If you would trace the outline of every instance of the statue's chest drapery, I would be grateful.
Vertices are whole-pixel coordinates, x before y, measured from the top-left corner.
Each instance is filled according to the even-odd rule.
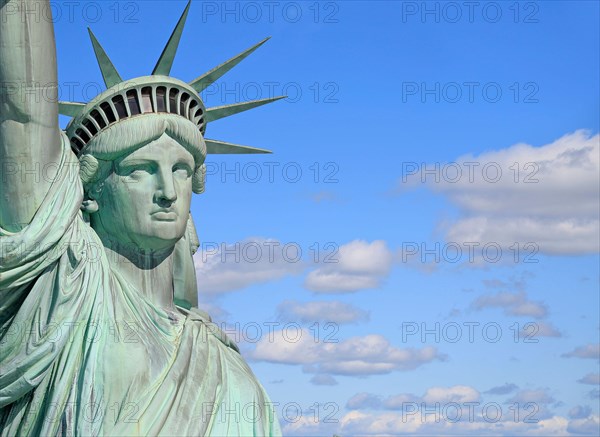
[[[166,311],[155,306],[113,272],[97,235],[83,220],[79,211],[81,187],[70,182],[67,164],[75,165],[73,157],[66,153],[58,177],[30,225],[18,234],[0,230],[0,240],[8,249],[0,258],[0,314],[14,315],[0,320],[0,435],[279,435],[279,428],[266,394],[239,353],[202,316]]]
[[[128,283],[114,273],[110,279],[110,300],[113,306],[106,312],[111,316],[101,323],[102,330],[99,336],[102,361],[102,370],[106,392],[117,399],[137,399],[145,387],[152,386],[154,382],[160,380],[171,367],[181,343],[181,338],[186,317],[173,311],[167,311],[155,307]]]

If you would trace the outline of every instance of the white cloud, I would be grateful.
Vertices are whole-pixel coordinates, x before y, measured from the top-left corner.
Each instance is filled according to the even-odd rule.
[[[354,409],[379,409],[382,407],[389,410],[402,410],[409,404],[413,405],[418,404],[426,404],[432,406],[436,404],[458,403],[461,404],[469,402],[478,402],[481,397],[479,392],[475,389],[469,386],[461,385],[456,385],[449,387],[436,386],[428,388],[423,396],[418,396],[408,393],[404,393],[388,397],[384,399],[380,396],[368,393],[359,393],[350,398],[347,404],[347,408]]]
[[[527,324],[523,326],[520,332],[520,336],[525,339],[529,338],[544,337],[562,337],[562,333],[555,327],[550,323],[541,321],[533,323]]]
[[[591,407],[587,406],[588,405],[584,406],[578,405],[570,409],[568,414],[570,419],[578,419],[585,418],[591,415],[592,411]]]
[[[597,415],[592,415],[586,418],[576,419],[571,420],[568,425],[567,431],[571,433],[597,436],[600,435],[600,417]]]
[[[287,300],[278,305],[278,311],[281,317],[286,320],[297,321],[302,323],[325,322],[330,322],[340,324],[350,323],[362,321],[368,321],[370,315],[365,311],[351,305],[340,301],[312,302],[303,303],[295,301]]]
[[[573,351],[566,353],[561,356],[565,357],[574,357],[588,359],[596,359],[600,358],[600,344],[587,344],[587,345],[575,348]]]
[[[556,415],[547,410],[548,405],[556,402],[546,389],[522,390],[502,405],[495,403],[483,402],[477,390],[469,386],[458,385],[451,387],[430,387],[422,397],[411,394],[401,394],[383,399],[381,396],[369,393],[358,393],[349,399],[346,406],[350,410],[340,418],[339,423],[336,427],[322,426],[315,428],[311,425],[295,427],[291,435],[359,435],[363,436],[442,435],[477,435],[561,436],[578,434],[598,435],[598,416],[591,414],[591,408],[578,406],[569,412],[569,418]],[[515,420],[514,402],[533,403],[541,409],[526,408],[519,411],[519,420]],[[508,387],[512,392],[514,387],[508,383]],[[380,411],[382,408],[395,411]]]
[[[546,389],[536,389],[534,390],[522,390],[517,393],[513,396],[506,402],[511,403],[520,403],[518,404],[534,403],[538,405],[545,405],[554,403],[555,399],[550,395]]]
[[[442,403],[455,402],[459,403],[474,402],[478,401],[480,399],[480,395],[478,391],[471,387],[462,385],[457,385],[450,387],[433,387],[428,389],[422,399],[427,403],[434,403],[438,402]]]
[[[353,337],[336,343],[332,342],[315,341],[314,334],[306,330],[296,331],[292,334],[281,331],[275,331],[273,336],[269,338],[265,337],[257,343],[255,349],[247,354],[251,359],[274,363],[303,365],[304,372],[311,373],[337,375],[361,375],[386,374],[395,371],[406,371],[414,369],[435,360],[444,360],[444,356],[439,354],[435,348],[427,347],[420,349],[409,348],[401,349],[394,347],[383,336],[374,334],[360,337]]]
[[[484,392],[486,394],[499,395],[503,395],[508,394],[518,389],[518,386],[513,383],[506,383],[503,385],[494,387]]]
[[[391,436],[410,435],[511,435],[536,436],[559,436],[577,434],[598,435],[598,415],[592,415],[592,408],[577,406],[569,411],[569,418],[556,415],[550,412],[547,407],[551,404],[558,405],[547,389],[521,390],[502,405],[495,403],[483,402],[478,391],[470,386],[457,385],[452,387],[430,387],[422,397],[411,394],[401,394],[383,399],[379,396],[368,393],[359,393],[350,398],[346,407],[352,409],[340,419],[340,428],[335,432],[340,434],[374,436],[387,435]],[[515,389],[514,384],[505,384],[500,391],[504,394]],[[520,420],[515,420],[514,402],[524,406],[518,413]],[[382,409],[394,410],[394,412],[378,411]]]
[[[391,412],[365,412],[357,410],[353,410],[344,415],[340,420],[340,433],[344,435],[379,436],[422,435],[426,436],[435,435],[494,435],[563,436],[567,434],[566,430],[569,422],[565,417],[553,416],[547,419],[540,420],[535,423],[525,423],[521,421],[515,421],[505,415],[498,423],[491,423],[479,418],[475,420],[470,420],[464,417],[455,422],[443,418],[435,414],[426,415]]]
[[[199,291],[200,295],[213,295],[243,288],[251,285],[279,279],[287,275],[299,274],[306,266],[301,260],[297,260],[296,250],[299,246],[294,243],[281,243],[275,240],[260,238],[251,238],[231,244],[204,242],[194,257]],[[284,249],[287,245],[288,249]]]
[[[391,396],[383,400],[383,408],[391,410],[402,410],[406,404],[418,402],[422,402],[422,398],[410,393],[404,393],[397,395]]]
[[[363,289],[378,288],[383,280],[389,273],[393,260],[393,255],[386,245],[384,241],[378,240],[371,243],[361,240],[355,240],[340,247],[338,255],[333,257],[339,262],[325,264],[317,269],[309,273],[305,281],[305,287],[310,290],[323,293],[338,293],[351,292]]]
[[[362,392],[364,393],[358,393],[349,399],[346,404],[346,408],[351,409],[377,409],[381,407],[382,401],[380,396],[375,395],[368,393]]]
[[[324,385],[331,386],[336,385],[339,383],[337,381],[333,376],[325,374],[315,374],[310,380],[311,383],[315,385]]]
[[[598,215],[600,192],[600,135],[590,136],[586,131],[576,131],[540,148],[521,143],[501,150],[484,153],[478,156],[464,156],[457,159],[454,167],[441,165],[441,169],[461,168],[463,174],[458,178],[441,170],[441,177],[437,183],[432,176],[420,171],[406,178],[405,188],[424,182],[432,190],[446,195],[461,211],[461,216],[458,220],[442,224],[448,242],[478,242],[482,244],[495,242],[508,250],[516,241],[522,245],[529,242],[534,243],[542,253],[559,255],[595,253],[599,252],[600,222]],[[497,167],[502,171],[498,181],[496,174]],[[484,174],[484,167],[490,171]]]
[[[507,315],[520,316],[525,316],[537,318],[544,318],[547,314],[547,308],[545,304],[541,302],[536,302],[529,300],[525,292],[522,291],[517,293],[505,292],[501,292],[494,294],[488,294],[478,297],[472,304],[473,308],[480,310],[487,308],[502,308]]]
[[[319,420],[319,416],[315,421],[315,412],[309,413],[285,420],[282,425],[282,434],[285,436],[300,436],[298,437],[314,436],[333,435],[334,433],[332,424],[327,424],[322,421],[324,420]],[[324,430],[328,428],[332,429],[329,432]]]
[[[582,378],[577,381],[577,382],[585,384],[594,385],[600,385],[600,373],[591,373],[586,375]]]
[[[557,402],[547,389],[541,388],[537,389],[528,389],[519,391],[505,402],[508,405],[512,405],[517,407],[519,417],[524,417],[533,418],[539,420],[550,419],[553,415],[553,414],[549,407],[552,405],[556,406]]]
[[[506,289],[517,290],[516,292],[502,291],[492,294],[484,294],[475,299],[471,304],[471,308],[478,310],[482,310],[488,308],[500,308],[507,316],[517,316],[541,319],[545,318],[548,314],[548,310],[547,305],[543,302],[530,300],[527,294],[524,290],[526,286],[527,273],[519,277],[511,277],[508,282],[497,279],[483,280],[484,284],[486,288],[497,289]],[[522,339],[534,339],[540,337],[561,337],[562,333],[555,327],[551,323],[540,320],[539,321],[522,324],[519,334]]]

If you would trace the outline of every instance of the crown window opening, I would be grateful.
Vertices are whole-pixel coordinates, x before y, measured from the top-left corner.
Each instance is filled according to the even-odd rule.
[[[197,119],[197,112],[196,108],[198,107],[198,103],[196,100],[192,100],[189,106],[189,118],[195,123],[197,123],[196,117]]]
[[[193,117],[195,121],[196,119],[196,124],[200,125],[203,120],[202,119],[203,111],[201,107],[195,111],[195,113]],[[192,110],[192,108],[189,109]]]
[[[81,138],[84,143],[85,143],[89,142],[90,138],[90,137],[84,130],[80,128],[74,134]]]
[[[112,101],[116,110],[119,119],[128,118],[128,115],[123,96],[122,95],[118,95],[114,97],[113,96]]]
[[[96,133],[100,131],[101,129],[99,125],[96,121],[91,115],[92,114],[88,114],[87,118],[85,119],[84,118],[82,122],[90,132],[92,129],[96,131]],[[91,123],[91,127],[87,126],[85,123],[86,120],[87,120]]]
[[[112,108],[110,104],[107,102],[103,102],[100,106],[100,107],[105,114],[109,123],[110,124],[116,122],[116,118]]]
[[[100,113],[98,110],[94,109],[90,114],[90,115],[97,125],[100,130],[106,127],[108,125],[107,124],[104,118]]]
[[[83,142],[77,138],[71,138],[72,148],[73,149],[75,149],[75,152],[78,153],[84,146]]]
[[[179,94],[179,90],[175,88],[174,88],[170,90],[169,95],[169,112],[174,114],[178,114],[177,109],[178,109],[177,100],[177,95]]]
[[[136,90],[130,90],[126,92],[128,103],[130,110],[132,116],[137,115],[141,113],[139,101],[138,96]]]
[[[193,97],[191,98],[187,105],[186,111],[190,120],[192,120],[192,117],[195,111],[196,104],[197,104]]]
[[[179,110],[179,114],[185,117],[187,117],[186,104],[190,98],[190,95],[187,93],[183,93],[180,98]]]
[[[152,86],[150,90],[150,96],[154,111],[155,112],[159,112],[157,108],[157,104],[156,87]]]
[[[166,87],[160,87],[156,88],[156,98],[157,112],[167,112],[166,88]]]
[[[83,121],[82,124],[80,126],[81,130],[86,134],[89,139],[85,142],[89,142],[90,139],[93,138],[94,135],[83,125]]]
[[[155,112],[153,106],[152,97],[152,88],[150,87],[145,87],[141,89],[142,96],[142,100],[144,109],[143,110],[144,113],[150,113]]]
[[[90,133],[90,137],[94,136],[98,133],[98,129],[92,121],[90,118],[84,120],[82,124],[85,129]]]

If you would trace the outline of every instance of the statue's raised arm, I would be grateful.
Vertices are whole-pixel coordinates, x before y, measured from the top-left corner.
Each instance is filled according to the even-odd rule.
[[[263,153],[267,150],[203,138],[208,123],[280,99],[270,98],[206,108],[199,94],[266,41],[262,41],[188,83],[169,75],[191,4],[187,4],[151,74],[124,81],[98,40],[90,30],[91,41],[107,89],[88,102],[57,102],[56,55],[52,22],[43,20],[40,11],[50,10],[48,0],[0,0],[0,432],[0,436],[42,435],[97,436],[106,435],[281,436],[273,404],[232,341],[197,306],[198,294],[193,255],[199,244],[190,211],[192,194],[204,192],[206,154]],[[62,133],[58,125],[58,111],[73,118]],[[228,411],[251,411],[246,417],[230,418]]]
[[[47,169],[55,168],[61,154],[61,142],[58,121],[56,50],[52,21],[34,11],[49,10],[49,0],[0,0],[0,227],[10,231],[18,231],[30,222],[52,183],[52,175]]]

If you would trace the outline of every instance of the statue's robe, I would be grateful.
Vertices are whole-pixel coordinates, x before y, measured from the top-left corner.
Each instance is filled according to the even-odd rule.
[[[20,232],[12,233],[0,228],[0,435],[86,436],[90,435],[257,436],[280,435],[279,425],[268,397],[232,342],[198,310],[169,311],[156,307],[112,269],[101,241],[81,215],[82,188],[78,175],[78,161],[66,146],[57,176],[31,223]]]

